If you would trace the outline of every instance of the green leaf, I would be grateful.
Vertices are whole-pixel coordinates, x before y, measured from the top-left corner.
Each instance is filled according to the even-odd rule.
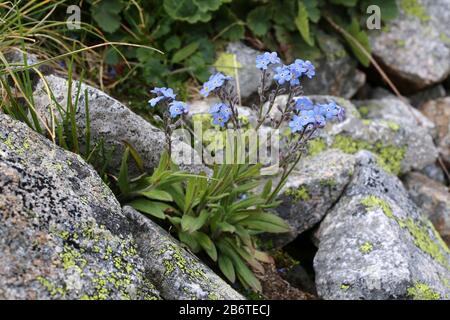
[[[172,58],[172,63],[177,64],[175,63],[179,63],[185,60],[194,53],[196,52],[199,46],[198,42],[194,42],[184,47],[175,53]]]
[[[194,253],[198,253],[201,249],[201,247],[195,236],[191,234],[184,232],[180,231],[179,233],[178,231],[178,236],[181,242],[184,243],[189,246],[189,247]]]
[[[241,282],[247,287],[252,288],[258,292],[261,292],[262,288],[260,282],[256,278],[252,272],[247,266],[244,262],[234,250],[233,248],[226,243],[219,241],[217,245],[220,251],[227,256],[228,256],[233,263],[237,274]]]
[[[190,216],[186,214],[182,216],[181,223],[182,231],[188,232],[191,233],[198,230],[202,228],[206,222],[209,216],[209,215],[208,211],[204,210],[203,210],[198,217],[196,217]]]
[[[121,58],[117,50],[119,50],[116,48],[108,48],[106,51],[104,60],[106,64],[110,65],[114,65],[118,64]]]
[[[197,186],[196,181],[198,181],[194,178],[192,178],[188,180],[186,189],[185,198],[185,208],[184,213],[187,213],[191,208],[192,210],[193,203],[197,190]]]
[[[261,36],[265,35],[268,31],[270,27],[271,11],[268,6],[262,6],[254,9],[248,14],[247,19],[247,24],[251,31],[257,36]]]
[[[143,160],[142,159],[137,151],[131,144],[124,140],[125,141],[122,141],[127,147],[129,149],[130,155],[131,155],[140,171],[143,172],[145,171],[144,168]]]
[[[347,32],[355,38],[366,50],[370,55],[371,49],[368,36],[360,27],[358,21],[355,17],[349,27],[345,28]],[[366,67],[370,66],[370,60],[368,56],[360,49],[353,39],[348,36],[344,34],[344,36],[353,52],[362,65]]]
[[[342,5],[348,7],[352,7],[356,6],[358,0],[330,0],[330,2],[335,4]]]
[[[269,179],[266,183],[261,194],[261,197],[265,199],[266,198],[268,197],[272,189],[272,179]]]
[[[283,219],[273,214],[269,213],[261,213],[256,215],[252,215],[238,223],[242,225],[255,230],[267,232],[272,233],[283,233],[288,232],[291,230],[289,226]]]
[[[229,210],[230,212],[234,212],[238,210],[246,209],[253,206],[261,205],[265,203],[265,200],[263,199],[259,196],[250,196],[245,199],[234,203],[231,205]]]
[[[294,21],[300,33],[307,44],[311,46],[314,46],[314,38],[311,37],[310,30],[308,12],[304,3],[300,1],[299,0],[298,7],[298,11],[297,16]]]
[[[167,209],[172,207],[164,203],[151,201],[143,198],[140,198],[135,200],[128,204],[130,205],[135,209],[139,211],[153,216],[161,219],[165,219],[166,217],[164,212]]]
[[[175,20],[187,21],[192,24],[199,22],[208,22],[211,18],[211,14],[206,10],[201,9],[195,2],[194,0],[164,0],[163,5],[165,10],[169,16]]]
[[[218,232],[223,232],[234,233],[236,230],[236,228],[232,225],[226,222],[222,221],[223,222],[219,222],[216,224],[216,228]]]
[[[194,236],[200,245],[210,257],[213,261],[217,261],[217,251],[215,246],[211,239],[210,240],[209,236],[204,233],[200,232],[195,232]]]
[[[318,1],[316,0],[305,0],[303,1],[308,12],[308,14],[309,20],[313,22],[313,23],[317,23],[320,20],[321,16],[321,12],[319,8],[317,7],[318,3]]]
[[[216,21],[216,29],[215,27],[217,33],[222,39],[232,41],[237,41],[243,39],[245,35],[245,31],[244,24],[228,7],[223,6],[216,14],[221,17]]]
[[[119,173],[118,181],[117,183],[120,190],[123,195],[129,194],[130,190],[129,180],[128,171],[128,166],[129,148],[126,148],[122,158],[121,165]]]
[[[222,3],[222,0],[193,0],[196,5],[203,11],[213,11],[218,10]]]
[[[119,0],[105,0],[99,2],[95,5],[91,5],[91,10],[92,16],[95,22],[99,25],[101,29],[109,33],[112,33],[116,31],[120,28],[121,19],[119,13],[123,10],[124,4]]]
[[[220,254],[218,258],[218,262],[219,268],[221,271],[225,276],[231,283],[234,283],[236,278],[234,267],[232,262],[226,255],[222,254]]]
[[[164,43],[164,47],[166,51],[171,51],[175,49],[179,49],[181,45],[181,41],[179,37],[175,35],[172,35],[172,36],[165,40]]]
[[[139,192],[140,195],[144,196],[149,199],[154,200],[165,201],[169,201],[169,202],[173,201],[173,199],[171,195],[167,192],[162,190],[154,189],[147,191]]]

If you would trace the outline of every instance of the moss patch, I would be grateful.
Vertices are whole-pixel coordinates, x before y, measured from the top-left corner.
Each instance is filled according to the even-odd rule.
[[[400,2],[400,6],[402,9],[407,15],[417,17],[422,23],[427,22],[431,19],[427,12],[425,8],[416,0],[401,0]]]
[[[359,247],[360,252],[364,254],[366,254],[370,253],[373,249],[373,245],[369,242],[365,242],[364,244]]]
[[[377,158],[378,164],[385,170],[391,173],[398,175],[401,171],[401,163],[404,158],[406,150],[406,147],[398,147],[390,145],[386,145],[380,142],[372,143],[367,142],[362,140],[357,140],[345,135],[337,135],[333,143],[332,147],[337,148],[341,150],[346,153],[352,154],[356,153],[361,150],[367,150],[375,154]]]
[[[322,138],[318,138],[316,139],[310,140],[308,143],[308,153],[310,156],[314,156],[320,153],[326,149],[327,147],[325,142]]]
[[[290,188],[286,190],[285,195],[293,197],[295,201],[307,201],[311,199],[311,197],[306,186],[301,186],[296,189],[294,188]]]
[[[427,285],[419,282],[414,285],[416,286],[407,289],[407,294],[415,300],[438,300],[441,298],[439,294],[433,290]]]

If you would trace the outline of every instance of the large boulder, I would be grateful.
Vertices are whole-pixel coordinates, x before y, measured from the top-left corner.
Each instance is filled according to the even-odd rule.
[[[355,164],[354,156],[346,154],[339,150],[335,149],[330,149],[307,158],[301,161],[297,169],[292,172],[280,193],[279,200],[282,200],[281,205],[276,208],[276,213],[286,221],[291,227],[291,232],[287,234],[282,234],[271,237],[272,241],[271,246],[276,247],[281,247],[295,239],[300,234],[313,227],[322,220],[326,213],[338,199],[349,182],[353,173]]]
[[[369,36],[373,54],[381,63],[389,74],[405,89],[409,90],[420,89],[442,81],[450,74],[450,30],[448,26],[450,22],[450,0],[396,0],[401,13],[396,19],[380,30],[373,30],[369,32]]]
[[[189,299],[230,300],[238,300],[245,299],[196,257],[183,248],[179,242],[174,239],[164,230],[149,219],[143,216],[132,208],[127,206],[123,211],[130,221],[131,225],[131,230],[136,240],[137,246],[143,257],[146,275],[153,279],[156,286],[164,298],[172,300],[179,299],[185,300]]]
[[[112,193],[95,171],[78,156],[63,150],[17,121],[0,113],[0,211],[2,222],[0,226],[0,298],[7,299],[226,299],[240,299],[244,298],[185,249],[165,231],[148,219],[130,208],[122,209]]]
[[[404,181],[405,185],[408,190],[411,197],[416,204],[428,217],[447,244],[450,245],[450,192],[449,188],[419,173],[413,172],[405,176]]]
[[[430,101],[421,106],[421,110],[430,120],[434,122],[437,128],[437,132],[436,141],[440,153],[444,160],[450,165],[450,97],[446,97],[439,99]]]
[[[165,148],[165,140],[164,133],[140,116],[136,114],[121,103],[100,90],[88,85],[81,84],[78,104],[76,108],[76,122],[80,136],[80,141],[84,142],[87,122],[86,111],[86,98],[88,103],[90,122],[91,146],[100,141],[104,142],[108,150],[114,151],[111,163],[111,168],[115,169],[119,168],[124,149],[124,140],[132,145],[142,158],[146,170],[150,171],[158,164],[160,156]],[[68,95],[68,80],[55,75],[49,75],[37,83],[33,96],[36,109],[45,120],[51,122],[51,109],[56,116],[60,117],[55,106],[55,101],[65,109],[67,109]],[[174,160],[179,164],[181,169],[193,172],[208,171],[205,167],[201,165],[201,160],[198,155],[190,146],[183,142],[176,139],[173,142],[173,150]],[[71,92],[72,103],[76,101],[79,83],[74,80]],[[54,97],[54,101],[48,97],[47,85]],[[84,95],[87,89],[87,96]]]
[[[158,292],[145,275],[144,264],[136,249],[132,236],[126,232],[125,218],[116,199],[94,170],[77,155],[65,151],[56,146],[24,125],[0,113],[0,214],[1,218],[0,231],[0,299],[155,299],[160,297]]]
[[[383,170],[377,165],[376,160],[368,151],[362,151],[356,155],[358,164],[352,180],[339,200],[323,221],[318,232],[319,248],[314,260],[317,290],[320,297],[327,299],[450,299],[449,281],[450,277],[450,251],[438,234],[429,220],[422,215],[420,210],[411,200],[399,179]]]

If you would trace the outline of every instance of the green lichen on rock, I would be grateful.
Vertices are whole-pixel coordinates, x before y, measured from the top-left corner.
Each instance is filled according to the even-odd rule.
[[[431,19],[427,12],[425,8],[416,0],[401,0],[400,2],[400,6],[402,9],[407,15],[417,17],[422,23],[427,22]]]
[[[308,155],[313,156],[314,156],[320,153],[326,149],[327,148],[326,144],[324,140],[320,138],[315,139],[311,140],[308,143]]]
[[[415,300],[440,300],[441,298],[440,294],[431,289],[429,286],[423,283],[417,282],[414,287],[408,288],[407,291],[408,296],[412,297],[414,301]]]
[[[350,285],[348,284],[341,284],[340,289],[344,291],[347,291],[350,287]]]
[[[366,242],[360,246],[359,249],[361,253],[366,254],[370,253],[373,249],[373,245],[369,242]]]
[[[384,121],[384,122],[392,131],[396,132],[400,130],[400,125],[394,121],[390,120],[388,121]]]
[[[62,298],[77,295],[73,291],[77,288],[82,292],[78,299],[85,300],[97,300],[114,299],[118,297],[122,299],[133,299],[137,297],[144,299],[159,299],[157,295],[153,294],[156,290],[153,284],[144,277],[143,271],[135,268],[135,261],[140,259],[132,239],[119,237],[115,238],[105,227],[88,222],[74,224],[72,231],[50,229],[51,234],[63,242],[62,250],[59,254],[59,261],[57,262],[68,275],[64,282],[38,276],[36,280],[45,288],[52,298]],[[100,270],[96,267],[92,267],[93,261],[100,261],[107,266],[108,271]],[[70,282],[66,281],[69,277],[73,278]]]
[[[375,210],[373,209],[381,208],[385,215],[390,218],[395,218],[395,217],[390,206],[387,202],[380,198],[373,195],[371,195],[361,200],[361,204],[362,204],[370,211]]]
[[[439,37],[440,41],[447,45],[450,44],[450,37],[448,36],[444,33],[440,33]]]
[[[7,139],[1,139],[0,137],[0,141],[4,143],[10,150],[14,150],[14,143],[12,139],[12,135],[10,135],[5,138]]]
[[[387,217],[396,221],[400,227],[406,229],[414,239],[414,244],[424,252],[428,254],[437,262],[449,270],[450,270],[450,266],[447,259],[447,256],[450,252],[448,248],[433,226],[430,221],[416,221],[411,218],[407,218],[403,219],[395,216],[389,204],[381,198],[371,195],[361,200],[361,203],[370,211],[377,208],[381,208],[384,213]],[[430,233],[431,231],[435,239],[431,238]]]
[[[165,275],[169,275],[178,270],[184,274],[188,275],[194,279],[205,279],[206,276],[202,268],[193,261],[188,261],[184,258],[181,248],[169,243],[157,253],[158,255],[163,257],[163,264],[165,268]]]
[[[450,271],[450,266],[447,259],[446,253],[450,253],[448,247],[443,243],[443,247],[439,240],[431,238],[429,234],[429,230],[435,230],[432,224],[428,220],[428,223],[423,226],[421,222],[417,222],[410,218],[408,219],[400,220],[398,221],[400,226],[406,228],[414,238],[414,242],[418,248],[427,253],[432,257],[439,263],[445,267]]]
[[[364,106],[360,106],[358,109],[360,114],[362,118],[367,118],[368,114],[369,116],[370,107],[365,105]]]
[[[285,191],[285,195],[293,197],[295,201],[307,201],[311,199],[311,197],[306,186],[300,186],[297,188],[289,188]]]
[[[339,149],[346,153],[350,154],[354,154],[361,150],[367,150],[375,154],[379,165],[385,170],[391,173],[398,175],[401,171],[401,164],[404,158],[406,151],[406,147],[398,147],[390,145],[386,145],[381,142],[371,143],[361,140],[357,140],[345,135],[337,135],[333,143],[332,147]]]
[[[65,297],[67,292],[66,288],[60,287],[55,286],[51,281],[47,279],[42,276],[38,276],[36,279],[49,293],[51,297],[56,297],[54,296],[58,295],[61,297]]]

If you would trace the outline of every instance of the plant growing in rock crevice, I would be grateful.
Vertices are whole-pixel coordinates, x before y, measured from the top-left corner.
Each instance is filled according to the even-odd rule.
[[[268,123],[272,130],[271,135],[277,135],[280,128],[287,129],[291,134],[277,136],[283,146],[277,164],[281,168],[278,181],[274,186],[270,178],[258,194],[263,164],[249,161],[255,146],[242,147],[245,162],[234,161],[240,156],[237,150],[224,143],[225,149],[232,148],[231,162],[213,164],[211,177],[204,173],[196,175],[181,172],[171,159],[171,133],[180,126],[193,132],[185,118],[190,108],[184,103],[176,100],[173,91],[167,88],[156,88],[152,91],[157,96],[149,101],[151,107],[162,107],[168,151],[162,155],[159,165],[151,176],[142,176],[132,180],[128,175],[127,164],[129,154],[136,155],[129,145],[125,153],[118,181],[122,201],[128,203],[139,211],[167,221],[172,225],[179,239],[194,252],[204,251],[218,266],[227,279],[232,283],[237,279],[245,286],[260,292],[261,286],[253,272],[265,272],[261,262],[270,262],[272,258],[257,249],[256,235],[263,232],[274,233],[288,232],[290,228],[281,218],[269,211],[281,203],[275,200],[290,174],[306,150],[307,143],[316,136],[317,131],[325,126],[328,121],[341,120],[344,116],[344,110],[333,101],[323,104],[315,105],[309,98],[301,97],[301,81],[306,77],[311,79],[316,73],[311,62],[298,59],[291,65],[282,65],[276,53],[267,52],[256,58],[256,65],[261,71],[261,82],[259,87],[260,103],[252,107],[258,115],[255,130]],[[203,96],[216,95],[222,101],[210,107],[211,124],[217,128],[217,135],[221,138],[232,130],[234,134],[231,139],[242,140],[244,123],[239,114],[238,97],[229,77],[217,72],[204,84],[200,92]],[[289,97],[283,107],[274,103],[277,96],[286,93]],[[273,79],[269,77],[268,68],[273,68],[275,72]],[[194,135],[194,140],[203,138]],[[275,88],[271,89],[273,81]]]

